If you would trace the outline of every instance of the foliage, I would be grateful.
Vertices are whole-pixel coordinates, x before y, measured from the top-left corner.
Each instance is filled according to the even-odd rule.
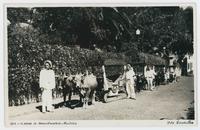
[[[41,34],[45,34],[48,38],[50,44],[57,44],[68,45],[77,44],[83,47],[87,48],[91,48],[95,45],[100,48],[108,51],[121,52],[125,52],[130,50],[139,51],[150,53],[154,53],[155,46],[157,48],[157,52],[162,53],[164,46],[167,50],[169,54],[169,52],[177,53],[180,57],[187,53],[193,53],[193,9],[190,7],[183,9],[179,7],[83,7],[58,7],[60,8],[52,7],[46,8],[8,8],[8,19],[13,23],[23,22],[27,23],[28,21],[32,24],[34,28],[38,28]],[[135,32],[138,28],[141,33],[137,36]]]
[[[31,13],[29,8],[7,8],[7,17],[11,23],[12,24],[18,23],[21,22],[28,22],[29,19],[30,21],[31,17]]]
[[[75,74],[80,71],[84,72],[92,66],[94,72],[98,77],[102,77],[102,72],[101,67],[103,63],[107,58],[111,59],[122,60],[126,60],[125,56],[122,54],[108,52],[108,53],[73,47],[74,48],[60,45],[51,45],[47,43],[48,39],[45,40],[45,36],[40,35],[39,30],[35,29],[30,25],[25,27],[21,27],[20,25],[16,25],[8,28],[10,32],[8,36],[8,60],[9,70],[8,74],[9,88],[9,100],[10,105],[19,105],[25,103],[25,98],[27,103],[31,102],[32,99],[37,97],[40,92],[38,81],[39,81],[39,73],[43,66],[43,62],[48,59],[53,62],[53,70],[55,71],[56,75],[60,75],[64,73],[69,74]],[[41,40],[42,42],[46,41],[46,44],[42,44]],[[107,74],[112,75],[113,73]]]

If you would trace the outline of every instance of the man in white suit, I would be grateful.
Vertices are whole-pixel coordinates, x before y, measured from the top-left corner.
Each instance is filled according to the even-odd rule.
[[[44,63],[45,68],[41,70],[40,73],[40,85],[42,92],[42,111],[43,113],[48,112],[53,112],[52,99],[52,91],[55,87],[55,74],[53,70],[52,69],[52,64],[50,60],[46,60]]]
[[[134,85],[135,81],[134,83],[135,75],[135,71],[134,73],[133,69],[129,63],[125,68],[124,66],[125,72],[122,78],[123,80],[124,78],[126,82],[126,86],[127,96],[128,94],[127,98],[130,98],[136,100],[135,90]]]

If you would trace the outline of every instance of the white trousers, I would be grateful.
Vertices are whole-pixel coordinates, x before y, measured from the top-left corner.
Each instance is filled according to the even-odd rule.
[[[127,80],[126,83],[126,89],[128,96],[128,98],[132,97],[130,98],[135,98],[136,97],[135,94],[134,84],[135,83],[131,82],[131,80]]]
[[[147,78],[148,88],[150,90],[154,89],[153,88],[153,78]]]
[[[42,112],[46,112],[46,109],[48,111],[52,111],[53,107],[52,106],[52,90],[49,90],[45,89],[42,93]]]

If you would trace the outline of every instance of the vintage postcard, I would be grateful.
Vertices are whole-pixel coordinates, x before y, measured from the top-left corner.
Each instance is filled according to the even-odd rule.
[[[70,127],[91,126],[98,127],[113,126],[117,127],[122,126],[139,127],[198,127],[198,109],[197,72],[197,2],[175,1],[167,3],[142,1],[144,2],[129,1],[121,2],[68,2],[36,3],[32,3],[20,2],[5,2],[3,5],[3,29],[4,67],[5,125],[8,127],[34,127],[38,126],[57,127]]]

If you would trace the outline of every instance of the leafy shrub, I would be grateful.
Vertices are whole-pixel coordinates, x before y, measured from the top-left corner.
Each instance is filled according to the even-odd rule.
[[[101,67],[105,59],[109,58],[110,59],[123,60],[127,60],[123,54],[112,53],[108,53],[95,51],[80,48],[63,46],[58,44],[48,44],[48,37],[40,34],[38,30],[29,25],[23,26],[23,27],[19,24],[15,25],[10,25],[8,28],[8,70],[9,68],[8,74],[9,96],[9,106],[16,105],[20,105],[37,101],[40,101],[40,91],[38,82],[39,80],[39,72],[43,66],[43,62],[48,59],[53,62],[53,69],[58,76],[63,73],[70,74],[74,74],[79,71],[84,71],[92,65],[94,73],[98,76],[102,76],[102,72]],[[112,72],[107,73],[111,75],[116,73],[116,69]]]

